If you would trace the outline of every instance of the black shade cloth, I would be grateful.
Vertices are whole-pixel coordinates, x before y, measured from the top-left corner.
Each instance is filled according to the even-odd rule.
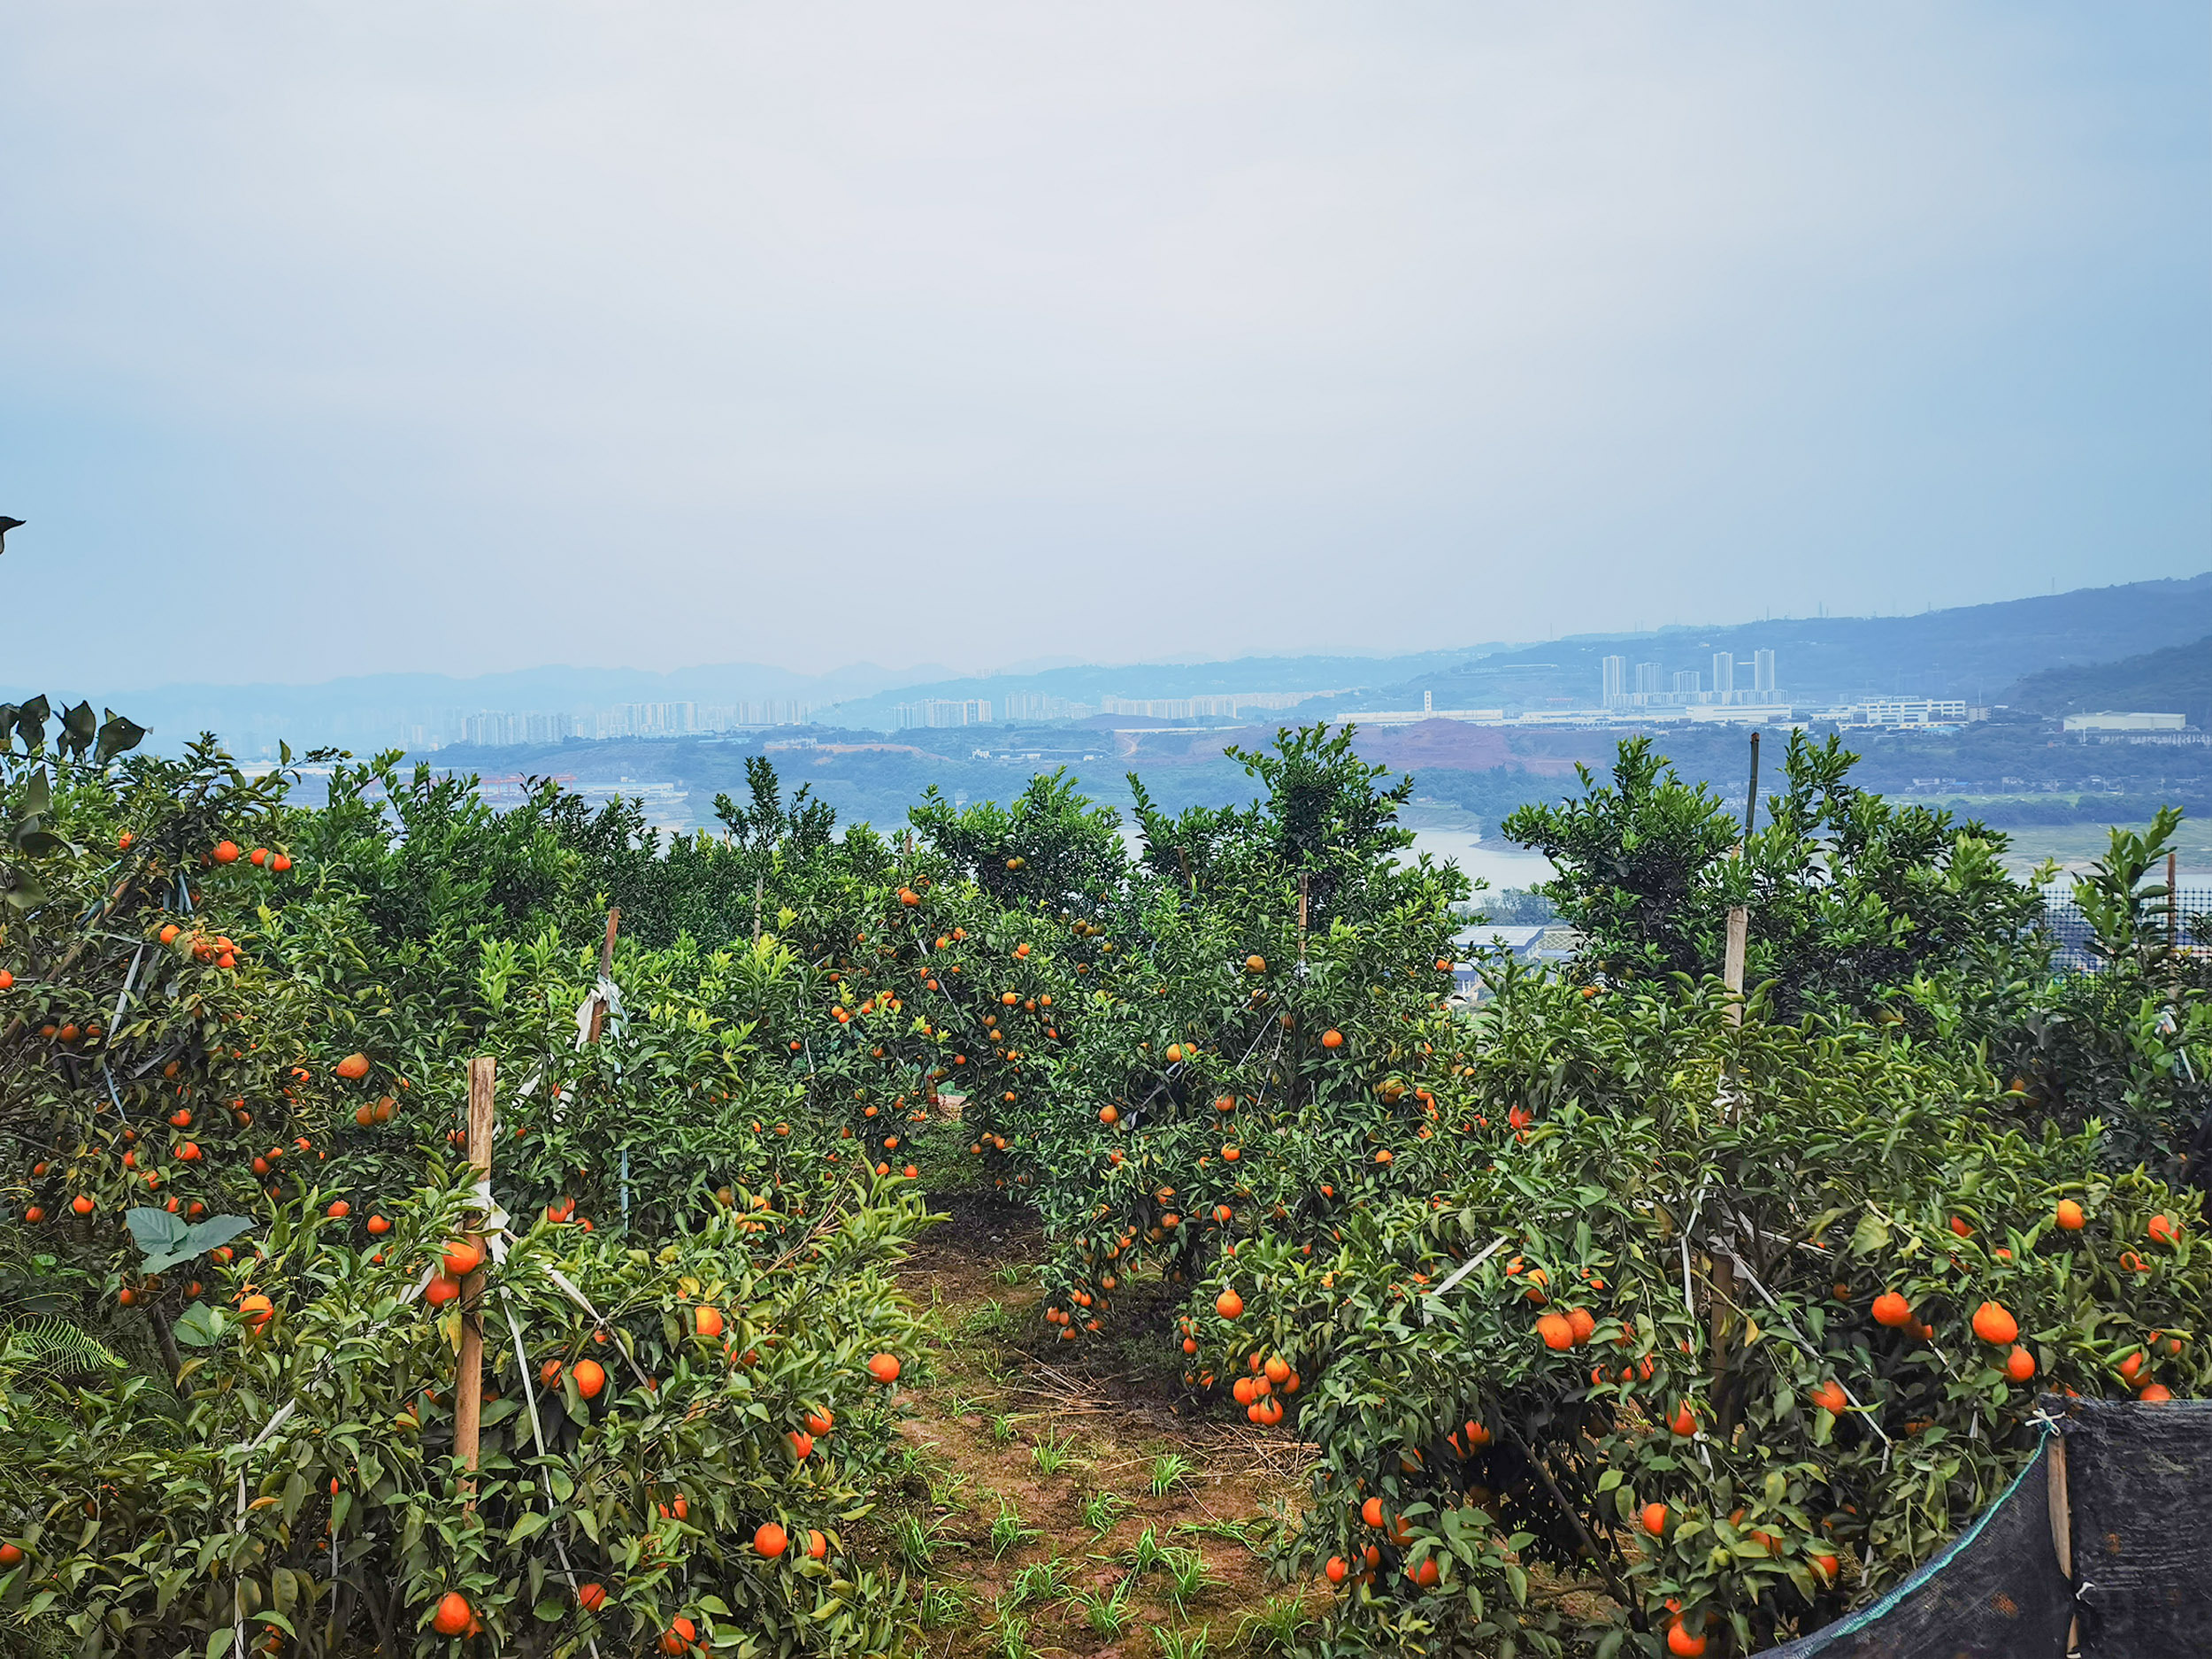
[[[2080,1647],[2085,1659],[2199,1659],[2212,1655],[2212,1402],[2139,1402],[2046,1397],[2043,1405],[2066,1438],[2074,1571],[2081,1617]]]
[[[1847,1617],[1764,1653],[1763,1659],[2063,1659],[2075,1609],[2071,1588],[2058,1562],[2050,1515],[2047,1441],[2011,1486],[1963,1532],[1901,1583]]]

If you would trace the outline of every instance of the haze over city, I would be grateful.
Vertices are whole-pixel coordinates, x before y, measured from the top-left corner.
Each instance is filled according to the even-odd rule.
[[[0,509],[25,519],[0,563],[10,611],[97,618],[96,627],[11,628],[3,679],[98,690],[411,670],[468,674],[544,664],[1005,665],[1384,651],[1817,611],[1900,612],[2198,572],[2211,538],[2204,65],[2212,22],[2201,7],[1391,8],[764,8],[398,5],[365,12],[128,5],[16,12],[6,22],[0,195],[12,237],[0,273]]]

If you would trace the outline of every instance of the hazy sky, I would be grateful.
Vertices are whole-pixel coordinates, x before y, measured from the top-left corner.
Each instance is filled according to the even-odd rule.
[[[0,511],[28,520],[0,560],[0,680],[80,695],[156,683],[536,664],[950,663],[1409,647],[1788,611],[1917,609],[2212,567],[2212,7],[2134,4],[170,4],[0,11]]]

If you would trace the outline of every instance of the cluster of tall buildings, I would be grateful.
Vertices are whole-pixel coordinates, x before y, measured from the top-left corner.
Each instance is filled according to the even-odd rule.
[[[1671,670],[1657,662],[1637,663],[1632,671],[1626,657],[1616,655],[1602,658],[1602,704],[1606,709],[1651,708],[1778,704],[1785,700],[1778,686],[1775,651],[1762,649],[1740,666],[1733,652],[1720,651],[1711,654],[1709,676],[1701,669]]]
[[[449,740],[488,748],[555,743],[572,738],[658,737],[710,733],[752,727],[806,724],[811,711],[808,704],[786,699],[715,704],[682,701],[626,703],[588,711],[480,711],[456,717]],[[422,727],[415,727],[411,735],[416,747],[436,748]]]
[[[1109,695],[1102,698],[1100,712],[1167,719],[1185,719],[1201,718],[1236,718],[1248,711],[1275,710],[1293,707],[1315,697],[1336,695],[1326,691],[1296,691],[1289,692],[1204,695],[1181,698],[1132,699]]]
[[[925,699],[895,705],[894,718],[896,729],[961,726],[994,724],[994,704],[990,699]]]
[[[1041,693],[1014,693],[1006,696],[999,706],[1003,720],[1085,719],[1102,713],[1171,720],[1206,718],[1237,718],[1248,711],[1281,710],[1332,693],[1297,691],[1204,695],[1177,698],[1128,698],[1108,694],[1095,706]],[[994,724],[995,706],[992,699],[925,699],[895,705],[894,720],[900,729]]]

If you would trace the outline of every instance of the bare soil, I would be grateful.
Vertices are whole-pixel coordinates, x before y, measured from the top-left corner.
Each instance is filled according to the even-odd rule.
[[[930,1201],[948,1218],[925,1233],[901,1274],[902,1286],[934,1333],[932,1348],[909,1373],[902,1431],[912,1448],[903,1503],[884,1517],[887,1547],[911,1574],[923,1625],[916,1655],[1218,1655],[1269,1646],[1295,1594],[1266,1579],[1260,1549],[1271,1520],[1297,1502],[1308,1448],[1225,1418],[1186,1398],[1150,1301],[1166,1301],[1165,1286],[1141,1286],[1123,1301],[1118,1323],[1137,1334],[1111,1348],[1095,1339],[1064,1343],[1042,1319],[1034,1271],[1047,1248],[1032,1212],[972,1192],[946,1192]],[[1136,1569],[1148,1534],[1155,1550],[1194,1552],[1199,1569],[1173,1555]]]

